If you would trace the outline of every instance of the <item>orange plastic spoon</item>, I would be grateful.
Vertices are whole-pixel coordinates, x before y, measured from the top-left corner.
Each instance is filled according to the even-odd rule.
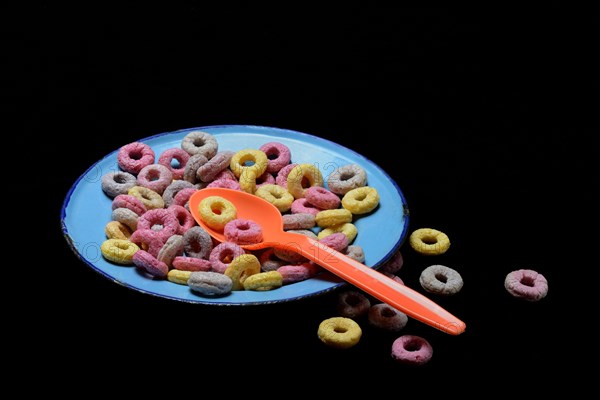
[[[220,188],[205,188],[194,193],[189,200],[189,209],[195,219],[212,237],[221,242],[226,240],[222,232],[216,231],[205,225],[199,213],[199,204],[205,198],[211,196],[221,196],[235,205],[238,218],[253,220],[261,226],[263,231],[263,239],[261,243],[241,246],[248,250],[257,250],[270,247],[277,247],[295,251],[341,278],[391,306],[420,321],[449,334],[457,335],[465,331],[466,324],[426,297],[367,266],[304,235],[283,230],[283,221],[281,213],[274,205],[259,197],[242,191]]]

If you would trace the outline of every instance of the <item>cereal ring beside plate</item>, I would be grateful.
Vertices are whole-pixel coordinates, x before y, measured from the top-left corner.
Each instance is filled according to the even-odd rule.
[[[546,279],[542,274],[530,269],[520,269],[509,273],[505,279],[504,285],[506,289],[512,296],[533,302],[538,301],[545,297],[548,292],[548,283]]]
[[[325,344],[334,348],[345,349],[352,347],[359,343],[362,334],[362,330],[359,324],[352,319],[343,317],[333,317],[322,321],[319,325],[317,334],[319,339]]]
[[[425,339],[419,336],[413,335],[403,335],[396,339],[392,344],[391,356],[395,360],[400,363],[408,365],[414,365],[414,366],[426,364],[432,357],[433,353],[433,349],[430,343]]]
[[[431,265],[423,270],[419,278],[419,281],[422,287],[428,292],[447,296],[455,294],[459,292],[463,286],[463,280],[460,274],[454,269],[441,265]]]
[[[445,253],[450,248],[450,241],[447,235],[439,230],[428,228],[421,228],[412,232],[409,238],[409,243],[412,248],[419,253],[425,255],[440,255]]]

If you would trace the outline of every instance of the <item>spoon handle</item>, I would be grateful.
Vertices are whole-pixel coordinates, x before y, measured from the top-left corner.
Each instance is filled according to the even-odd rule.
[[[379,272],[321,243],[306,236],[290,233],[294,237],[288,240],[294,245],[290,247],[312,261],[318,264],[329,271],[387,304],[422,322],[451,335],[457,335],[465,331],[466,324],[428,298],[404,285],[399,283]]]

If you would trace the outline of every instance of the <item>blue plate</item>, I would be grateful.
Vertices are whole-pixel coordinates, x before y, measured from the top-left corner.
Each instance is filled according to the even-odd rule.
[[[366,256],[365,264],[376,269],[402,245],[407,233],[408,223],[408,208],[402,192],[393,180],[378,166],[356,152],[330,141],[300,132],[270,127],[233,125],[192,128],[161,134],[139,140],[150,145],[158,156],[167,149],[180,146],[182,138],[192,130],[202,130],[215,136],[219,144],[219,150],[237,151],[248,148],[257,148],[266,142],[275,141],[281,142],[291,149],[293,163],[311,163],[318,166],[325,179],[335,168],[352,163],[358,164],[366,170],[369,186],[376,188],[380,196],[380,204],[375,211],[354,221],[359,233],[353,244],[361,246]],[[118,170],[116,150],[91,166],[76,182],[65,197],[61,215],[63,233],[70,246],[82,261],[108,279],[132,289],[155,296],[186,302],[219,305],[252,305],[291,301],[326,293],[345,284],[341,279],[326,271],[314,278],[269,291],[236,291],[224,297],[213,298],[203,297],[191,291],[189,287],[162,280],[154,280],[141,273],[133,266],[121,266],[106,261],[101,255],[100,246],[105,239],[104,228],[111,218],[111,199],[105,195],[101,188],[101,177],[108,172]]]

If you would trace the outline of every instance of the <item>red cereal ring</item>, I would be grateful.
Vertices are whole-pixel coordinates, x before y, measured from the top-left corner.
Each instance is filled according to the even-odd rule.
[[[112,210],[119,208],[125,208],[129,209],[134,212],[139,216],[146,212],[147,210],[143,203],[137,197],[130,195],[125,194],[121,194],[116,196],[113,200],[112,205]]]
[[[323,187],[317,186],[311,186],[305,190],[304,195],[309,204],[314,206],[323,210],[334,209],[338,209],[341,203],[341,200],[338,195],[335,194],[327,189]]]
[[[291,160],[291,152],[289,148],[285,145],[279,142],[268,142],[259,147],[259,150],[263,151],[267,155],[268,161],[267,168],[267,172],[271,173],[275,173],[279,172],[282,168],[289,164]]]
[[[234,172],[229,169],[224,169],[216,175],[215,176],[213,179],[214,180],[224,179],[228,179],[237,181],[237,177],[236,179]]]
[[[158,163],[164,166],[170,170],[173,176],[173,179],[178,180],[183,179],[185,168],[190,156],[185,150],[178,148],[169,148],[162,153],[158,159]]]
[[[223,171],[230,165],[231,159],[236,152],[230,151],[221,151],[223,152],[218,152],[215,156],[211,158],[197,169],[196,174],[197,178],[203,182],[210,182],[214,180],[216,175]]]
[[[210,261],[205,259],[197,258],[193,257],[177,256],[173,261],[173,268],[184,271],[211,271],[212,267]]]
[[[178,220],[172,212],[166,209],[153,209],[148,211],[139,217],[137,225],[138,229],[149,229],[156,230],[163,241],[164,242],[171,236],[177,233],[180,226]]]
[[[191,228],[196,225],[196,221],[189,211],[184,207],[179,205],[173,204],[166,209],[170,211],[174,214],[178,222],[179,228],[177,234],[182,235]]]
[[[291,212],[294,214],[303,213],[307,213],[316,216],[319,212],[323,210],[308,202],[307,198],[299,198],[294,200],[291,207]]]
[[[210,254],[209,258],[214,272],[224,273],[227,268],[233,259],[241,255],[245,254],[245,250],[237,244],[230,242],[222,242],[213,248]]]
[[[198,189],[194,187],[195,188],[185,188],[178,191],[176,195],[175,195],[171,204],[172,205],[186,206],[188,203],[190,198]]]
[[[152,190],[161,195],[164,191],[173,181],[173,175],[170,169],[163,165],[159,164],[150,164],[141,169],[137,177],[137,182],[139,186],[142,186]]]
[[[155,159],[155,153],[149,145],[139,142],[133,142],[121,147],[118,152],[117,157],[118,166],[125,171],[137,175],[145,166],[153,164]]]
[[[262,242],[263,238],[263,234],[261,226],[254,221],[247,219],[236,218],[227,223],[224,228],[224,235],[227,241],[242,245],[247,244],[253,244]]]
[[[225,178],[220,178],[222,179],[215,180],[208,184],[207,187],[225,188],[230,189],[237,190],[241,190],[240,183],[236,180],[229,179]]]
[[[427,340],[421,337],[413,335],[403,335],[396,339],[392,344],[392,348],[391,355],[393,359],[400,363],[410,365],[422,365],[428,362],[432,358],[433,352],[432,346],[430,344]]]
[[[160,278],[166,278],[169,268],[164,262],[160,261],[155,257],[151,254],[143,250],[138,250],[134,255],[132,260],[134,265],[141,269],[145,270],[149,274],[155,277]]]
[[[287,177],[292,169],[298,165],[297,163],[293,163],[285,166],[281,169],[280,169],[275,178],[276,178],[276,184],[285,188],[287,188]]]
[[[150,229],[139,229],[134,231],[129,239],[129,240],[135,244],[141,249],[146,251],[156,257],[163,246],[164,242],[157,231]]]
[[[311,278],[315,276],[320,270],[319,266],[311,262],[305,262],[301,264],[291,265],[284,265],[276,270],[282,275],[284,285],[298,282],[306,280]]]

